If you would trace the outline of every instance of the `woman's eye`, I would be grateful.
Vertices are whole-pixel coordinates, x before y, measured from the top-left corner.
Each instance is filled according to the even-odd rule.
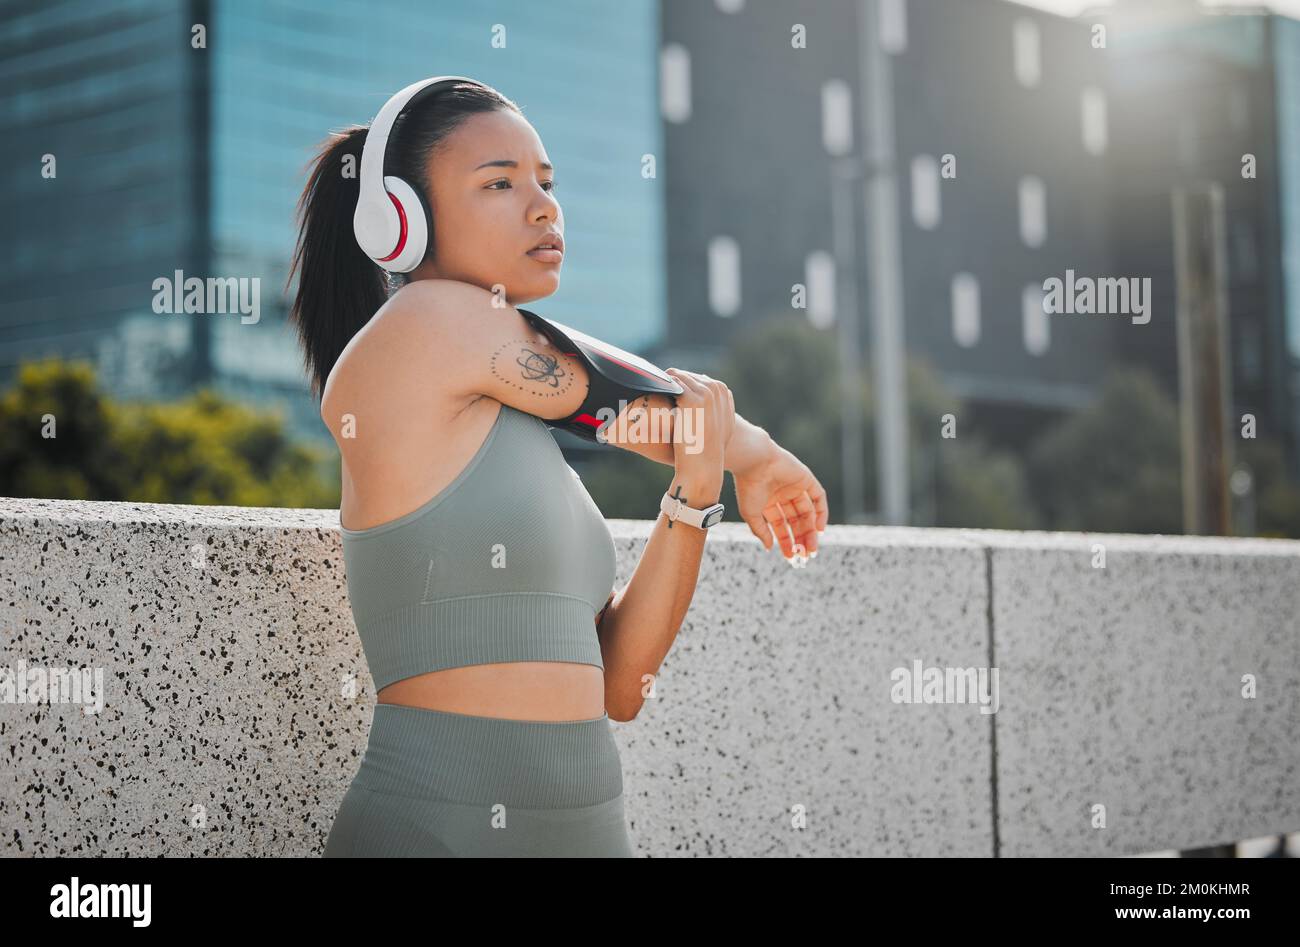
[[[497,185],[505,185],[509,188],[510,184],[509,179],[501,179],[487,186],[487,189],[502,189],[497,187]],[[549,185],[548,192],[554,190],[556,186],[555,181],[543,181],[542,185]]]

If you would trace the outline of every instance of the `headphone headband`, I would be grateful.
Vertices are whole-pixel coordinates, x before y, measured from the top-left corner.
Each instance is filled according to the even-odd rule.
[[[359,186],[360,191],[353,221],[356,239],[362,250],[378,264],[391,272],[408,272],[418,266],[425,254],[432,224],[427,205],[415,186],[399,177],[384,174],[386,155],[392,127],[403,112],[420,101],[458,82],[482,86],[477,80],[460,76],[436,76],[410,84],[393,95],[383,106],[370,124],[362,150]]]

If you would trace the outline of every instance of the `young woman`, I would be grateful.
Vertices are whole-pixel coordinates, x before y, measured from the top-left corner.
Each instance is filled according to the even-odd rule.
[[[293,267],[300,280],[292,310],[323,417],[342,454],[341,530],[350,602],[377,693],[368,746],[327,838],[325,856],[632,855],[624,819],[621,768],[609,721],[633,720],[691,602],[707,531],[661,514],[629,584],[614,591],[615,551],[607,525],[544,423],[577,412],[588,392],[585,364],[553,347],[514,307],[555,293],[560,281],[564,225],[550,162],[537,134],[515,104],[490,87],[464,80],[415,101],[392,124],[380,170],[411,182],[428,206],[428,248],[417,265],[392,279],[358,244],[353,228],[366,126],[331,135],[317,154],[299,206],[301,226]],[[725,468],[732,470],[743,518],[769,551],[776,541],[785,557],[814,553],[828,516],[824,491],[807,467],[735,413],[728,388],[703,374],[667,369],[683,388],[675,408],[691,414],[698,441],[675,437],[669,397],[642,398],[615,420],[609,442],[674,468],[668,490],[696,510],[718,502]],[[659,439],[648,444],[615,435],[651,410],[662,410]]]

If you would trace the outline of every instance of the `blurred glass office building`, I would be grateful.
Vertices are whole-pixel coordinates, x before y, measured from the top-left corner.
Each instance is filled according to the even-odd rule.
[[[1109,151],[1105,137],[1105,60],[1091,54],[1085,25],[1002,0],[886,0],[837,4],[724,0],[706,4],[666,0],[663,32],[668,190],[670,337],[702,355],[753,321],[782,313],[829,330],[842,318],[858,318],[863,351],[873,348],[874,283],[892,278],[872,267],[896,259],[895,283],[906,351],[931,361],[950,390],[971,404],[985,432],[1025,438],[1033,426],[1092,398],[1112,353],[1111,326],[1102,320],[1053,321],[1043,312],[1041,283],[1053,275],[1111,272],[1106,201]],[[878,218],[865,181],[877,170],[892,171],[895,214]],[[850,253],[834,246],[833,200],[849,200]],[[833,198],[832,165],[856,165],[856,186]],[[869,138],[878,111],[887,111],[888,140]],[[895,249],[877,257],[870,248],[873,230]],[[795,285],[807,287],[807,310],[793,309]],[[854,287],[857,306],[845,306],[837,282]],[[885,88],[868,62],[875,54],[884,59]]]
[[[838,304],[837,281],[854,288],[863,350],[873,347],[874,282],[894,282],[906,350],[933,363],[948,388],[967,402],[975,429],[1013,448],[1093,398],[1112,368],[1132,362],[1151,369],[1177,398],[1172,192],[1179,184],[1209,179],[1224,186],[1227,225],[1234,415],[1251,410],[1297,461],[1297,358],[1300,354],[1300,110],[1300,62],[1295,22],[1266,14],[1205,17],[1188,4],[1123,2],[1097,16],[1066,18],[1006,0],[875,0],[829,4],[808,0],[664,0],[661,62],[668,187],[668,283],[670,342],[685,356],[705,361],[751,322],[779,314],[829,329],[850,311]],[[1126,314],[1048,313],[1043,281],[1083,278],[1151,278],[1150,322],[1138,325]],[[895,214],[880,216],[863,183],[853,192],[853,272],[845,278],[833,242],[832,165],[856,161],[861,183],[878,170],[892,173]],[[890,133],[883,162],[873,164],[870,132],[876,110],[887,110]],[[872,231],[888,233],[896,253],[871,254]],[[1114,17],[1142,7],[1152,12],[1133,30]],[[1258,158],[1258,177],[1242,180],[1242,155]],[[795,309],[795,286],[805,287],[807,309]]]
[[[519,0],[434,4],[412,0],[267,0],[106,0],[102,2],[0,0],[0,120],[4,126],[0,210],[10,234],[0,264],[0,384],[7,384],[21,359],[55,354],[93,359],[109,392],[121,397],[170,398],[208,381],[235,398],[283,408],[298,434],[327,438],[308,390],[283,291],[296,233],[294,212],[314,147],[330,130],[368,121],[394,91],[436,73],[466,75],[486,81],[517,102],[538,131],[556,170],[557,193],[565,212],[567,254],[562,286],[537,311],[628,348],[649,349],[664,333],[662,201],[657,178],[643,174],[644,156],[659,153],[661,128],[656,107],[658,6],[651,0],[624,0],[615,10],[597,0],[543,6]],[[187,277],[259,280],[260,319],[254,323],[235,313],[172,315],[154,311],[155,279]]]

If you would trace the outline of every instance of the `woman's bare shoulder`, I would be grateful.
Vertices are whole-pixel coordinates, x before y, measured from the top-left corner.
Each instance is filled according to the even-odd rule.
[[[439,333],[430,304],[435,299],[465,299],[468,295],[460,287],[482,293],[477,287],[445,280],[422,280],[400,287],[348,342],[332,367],[322,392],[321,413],[323,419],[338,418],[343,405],[379,407],[395,402],[410,408],[414,400],[426,406],[431,400],[444,402],[455,413],[466,399],[439,382],[437,337]],[[424,284],[435,283],[455,283],[451,288],[431,287]]]
[[[586,367],[577,355],[562,353],[548,337],[527,321],[516,306],[482,287],[451,280],[424,280],[403,288],[412,291],[398,307],[400,324],[411,326],[409,337],[420,340],[416,350],[425,366],[452,399],[472,401],[484,396],[544,420],[563,418],[576,412],[590,388]]]

